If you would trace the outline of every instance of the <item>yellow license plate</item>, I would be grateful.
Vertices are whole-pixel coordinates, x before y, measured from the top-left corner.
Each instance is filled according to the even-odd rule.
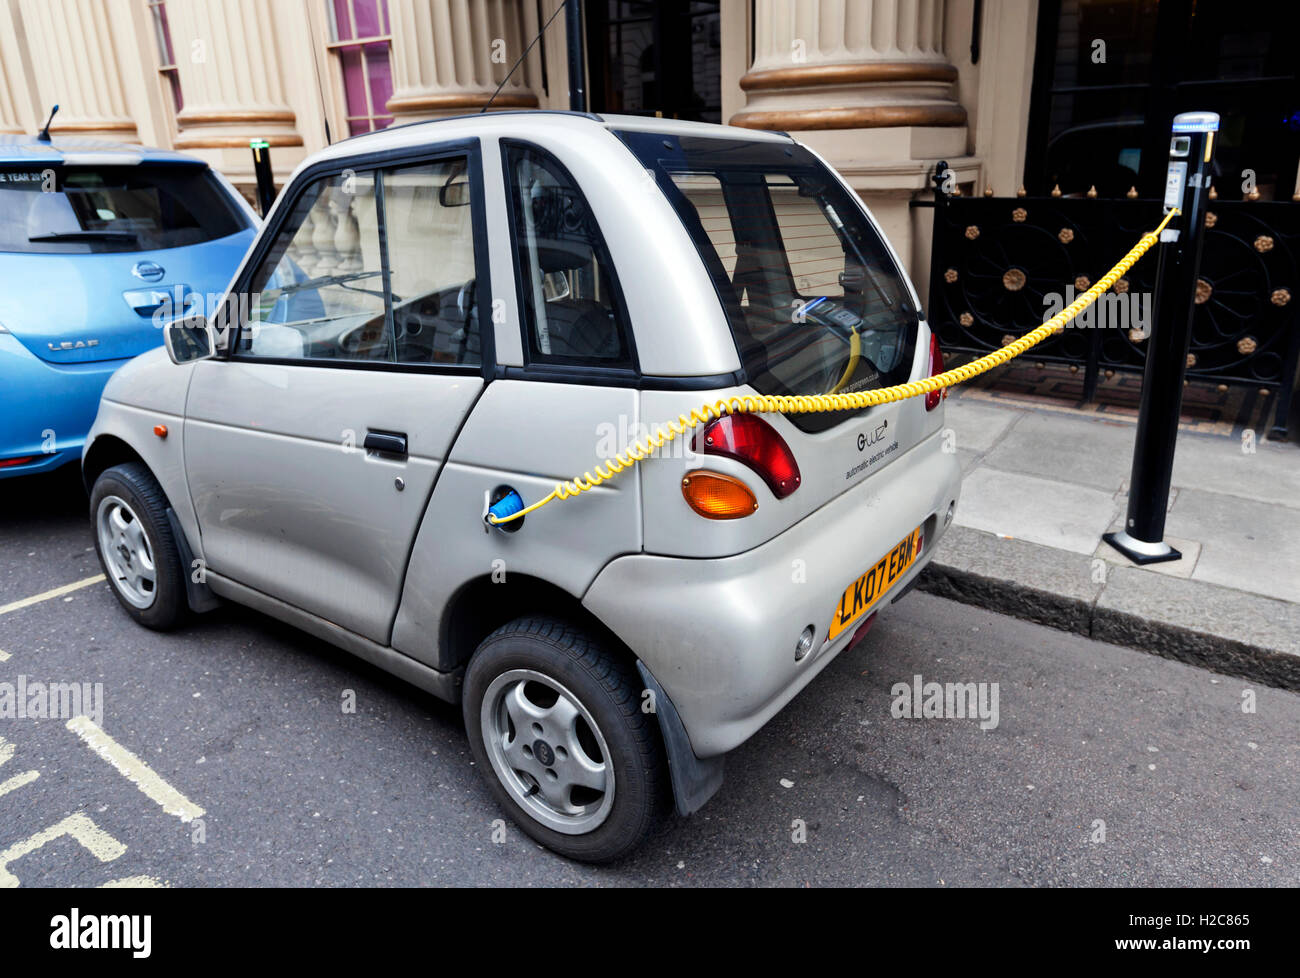
[[[828,634],[828,641],[832,641],[869,611],[885,593],[914,563],[922,548],[922,528],[918,527],[873,566],[845,589],[831,622]]]

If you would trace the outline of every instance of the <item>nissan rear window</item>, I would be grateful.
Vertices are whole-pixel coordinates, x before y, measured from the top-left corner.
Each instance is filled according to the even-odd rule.
[[[83,254],[137,252],[195,245],[231,235],[248,227],[245,217],[208,168],[195,165],[146,165],[85,167],[55,165],[47,167],[23,166],[0,167],[0,252],[47,254]]]
[[[750,384],[763,395],[801,395],[856,392],[905,382],[911,372],[919,317],[901,272],[861,206],[815,156],[797,145],[770,141],[665,136],[653,133],[619,132],[620,137],[653,174],[687,228],[712,277]],[[858,412],[794,414],[789,419],[805,431],[826,430]]]

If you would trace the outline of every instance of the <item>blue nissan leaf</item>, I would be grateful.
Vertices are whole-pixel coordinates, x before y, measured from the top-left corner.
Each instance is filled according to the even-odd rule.
[[[255,236],[257,216],[228,182],[201,160],[172,152],[100,141],[0,135],[0,479],[50,470],[78,460],[107,378],[128,359],[162,344],[162,323],[191,309],[211,312]]]

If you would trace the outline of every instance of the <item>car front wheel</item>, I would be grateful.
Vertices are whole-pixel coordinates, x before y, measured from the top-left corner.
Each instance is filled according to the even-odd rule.
[[[558,618],[521,618],[498,629],[481,644],[469,664],[464,683],[464,716],[473,754],[498,801],[529,836],[562,855],[587,862],[609,862],[627,855],[648,835],[663,810],[667,787],[667,768],[654,714],[641,711],[642,685],[631,667],[587,634]]]
[[[107,468],[96,480],[91,495],[91,517],[94,525],[96,549],[103,571],[124,610],[140,624],[160,631],[174,627],[184,618],[187,608],[185,578],[178,547],[166,515],[167,503],[163,491],[146,467],[137,462]]]

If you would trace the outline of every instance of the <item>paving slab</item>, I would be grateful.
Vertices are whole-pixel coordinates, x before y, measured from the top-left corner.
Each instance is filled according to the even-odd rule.
[[[1271,503],[1184,488],[1166,520],[1167,534],[1199,539],[1203,545],[1192,579],[1293,602],[1300,602],[1300,511]]]
[[[986,462],[965,476],[955,521],[960,525],[1090,556],[1095,552],[1099,540],[1119,511],[1113,492],[993,468]]]
[[[985,461],[989,466],[1005,471],[1035,475],[1115,492],[1130,473],[1136,428],[1127,422],[1087,419],[1047,412],[1035,412],[1027,415],[1017,422],[1009,437],[1003,438],[987,455]]]
[[[945,403],[945,426],[954,430],[957,452],[971,452],[977,454],[987,452],[1010,427],[1025,416],[1026,412],[991,406],[968,398],[949,398]]]
[[[1220,438],[1201,435],[1180,435],[1176,448],[1172,483],[1179,487],[1198,489],[1274,503],[1297,510],[1293,519],[1300,519],[1300,448],[1293,444],[1266,441],[1259,433],[1252,444],[1233,438]]]

